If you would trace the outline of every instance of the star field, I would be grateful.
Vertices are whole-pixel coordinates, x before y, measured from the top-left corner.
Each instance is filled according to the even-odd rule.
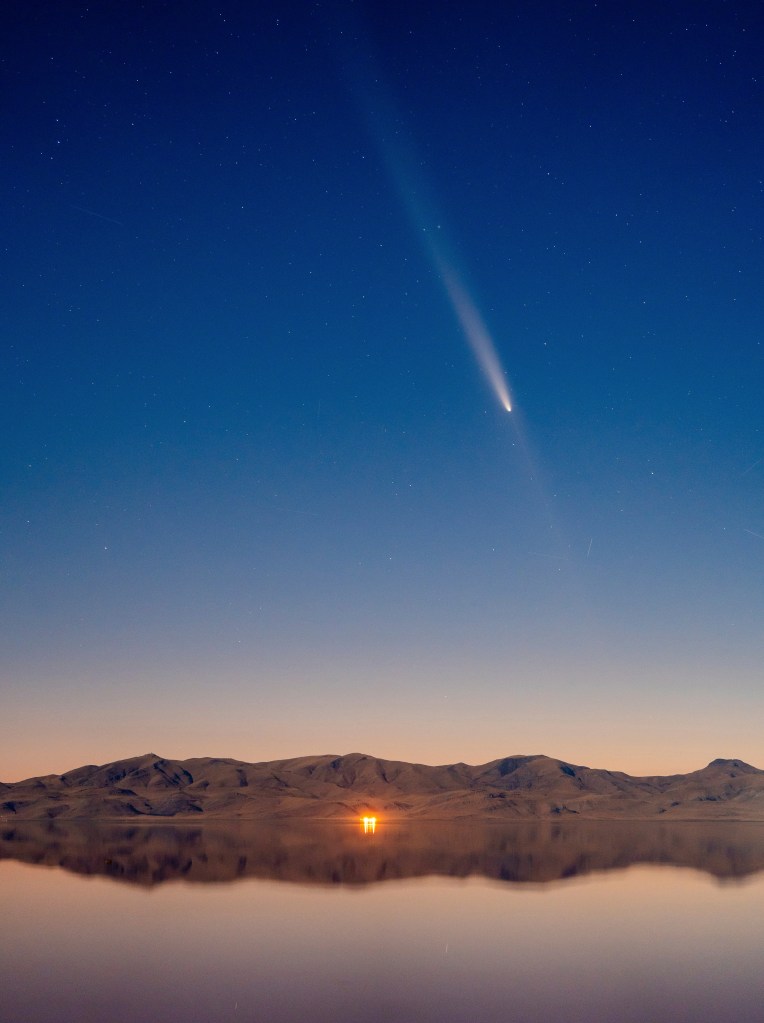
[[[541,752],[575,762],[647,773],[691,770],[720,755],[762,764],[764,507],[761,81],[762,12],[743,3],[340,4],[50,3],[34,0],[5,8],[0,56],[5,86],[2,450],[0,779],[8,780],[154,750],[166,756],[225,755],[251,760],[353,750],[430,764]],[[480,318],[511,389],[512,415],[505,413],[463,330],[454,295]],[[444,259],[460,285],[450,293]]]

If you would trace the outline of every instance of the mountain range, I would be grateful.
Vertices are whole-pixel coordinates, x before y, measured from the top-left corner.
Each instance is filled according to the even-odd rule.
[[[505,757],[476,767],[462,763],[433,766],[381,759],[358,753],[343,755],[321,755],[251,764],[227,758],[166,759],[151,754],[0,785],[0,819],[105,819],[174,818],[215,819],[348,818],[371,814],[386,820],[412,818],[448,820],[479,818],[513,819],[574,817],[596,819],[764,820],[764,771],[736,759],[717,759],[696,772],[666,776],[635,777],[621,772],[585,767],[541,755]]]

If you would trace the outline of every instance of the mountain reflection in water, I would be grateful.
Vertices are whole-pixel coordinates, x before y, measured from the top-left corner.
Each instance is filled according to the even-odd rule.
[[[548,883],[641,864],[661,864],[693,868],[723,880],[743,879],[764,869],[764,827],[760,824],[682,824],[603,822],[550,823],[538,822],[513,825],[397,824],[378,828],[372,838],[369,824],[312,823],[268,825],[129,825],[80,822],[25,822],[0,829],[0,858],[57,867],[82,875],[98,875],[147,887],[175,880],[208,883],[254,878],[313,885],[366,885],[389,880],[430,876],[477,877],[517,883]]]

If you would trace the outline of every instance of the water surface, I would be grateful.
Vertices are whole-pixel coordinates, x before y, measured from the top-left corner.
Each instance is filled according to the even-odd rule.
[[[0,1018],[31,1023],[179,1021],[445,1021],[551,1023],[566,1021],[760,1021],[764,994],[764,827],[753,825],[675,825],[533,824],[518,826],[379,825],[373,835],[354,825],[193,827],[53,824],[7,826],[0,834],[0,911],[3,921],[0,962]]]

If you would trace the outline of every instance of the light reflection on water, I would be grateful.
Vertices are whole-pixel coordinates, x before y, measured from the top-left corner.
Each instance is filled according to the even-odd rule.
[[[375,1021],[568,1023],[760,1021],[764,902],[764,828],[753,826],[615,826],[490,828],[384,827],[370,843],[357,823],[343,827],[258,828],[19,826],[0,835],[0,944],[0,1019],[35,1023],[247,1020],[274,1023]]]

